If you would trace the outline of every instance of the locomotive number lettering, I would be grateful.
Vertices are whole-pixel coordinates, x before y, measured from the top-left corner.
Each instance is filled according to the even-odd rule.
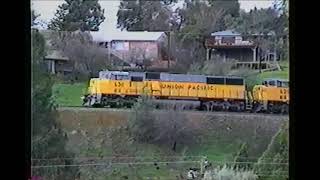
[[[115,87],[123,87],[124,85],[124,83],[122,82],[115,82]]]

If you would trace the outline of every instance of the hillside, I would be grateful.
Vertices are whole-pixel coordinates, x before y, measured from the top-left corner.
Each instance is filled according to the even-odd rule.
[[[96,179],[103,178],[113,178],[127,175],[130,177],[156,177],[162,179],[173,179],[178,174],[191,167],[199,167],[199,162],[202,156],[208,156],[208,159],[216,166],[224,162],[228,162],[233,161],[233,158],[241,143],[246,142],[249,144],[249,155],[254,162],[267,147],[272,137],[278,130],[282,122],[286,120],[287,116],[259,115],[255,115],[216,113],[207,114],[196,112],[183,112],[185,124],[191,124],[190,134],[195,130],[201,130],[197,141],[191,144],[177,146],[178,150],[174,153],[171,149],[164,145],[137,143],[130,138],[125,129],[118,129],[117,127],[123,126],[131,115],[130,110],[116,110],[96,109],[74,108],[60,108],[58,119],[68,137],[68,148],[74,152],[79,162],[84,163],[104,163],[109,162],[108,157],[114,156],[112,168],[104,167],[90,167],[92,176]],[[159,123],[168,117],[166,111],[156,111]],[[102,157],[97,159],[81,159],[81,157]],[[80,170],[85,173],[90,169],[84,167]],[[124,162],[136,162],[137,164],[128,165]],[[170,164],[171,161],[177,161],[182,163]]]

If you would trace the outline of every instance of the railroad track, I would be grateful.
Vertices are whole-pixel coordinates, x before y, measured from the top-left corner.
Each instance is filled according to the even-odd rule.
[[[211,112],[209,111],[189,110],[176,110],[176,112],[189,113],[196,114],[201,115],[199,114],[206,115],[223,115],[248,116],[278,116],[289,117],[289,115],[287,114],[279,114],[265,113],[261,113],[241,112],[235,112],[215,111]],[[91,111],[89,112],[95,111],[99,112],[103,111],[116,112],[129,112],[133,111],[129,108],[103,108],[76,106],[65,106],[63,107],[58,107],[57,110],[60,111],[68,110],[81,111]],[[155,109],[154,112],[158,113],[156,112],[162,113],[171,111],[173,110],[161,109]]]

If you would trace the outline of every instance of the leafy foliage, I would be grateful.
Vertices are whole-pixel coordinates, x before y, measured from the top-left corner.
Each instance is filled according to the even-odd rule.
[[[232,75],[241,77],[245,79],[246,89],[250,91],[252,90],[255,85],[260,84],[261,84],[262,80],[260,76],[258,76],[259,73],[248,68],[238,68],[240,69],[235,69],[231,71],[230,71],[229,75]]]
[[[249,169],[251,165],[250,163],[245,163],[243,162],[247,162],[249,161],[248,156],[249,156],[248,151],[248,145],[245,143],[243,143],[240,148],[236,155],[236,156],[234,160],[235,164],[234,165],[234,169],[238,169],[249,170]]]
[[[202,63],[196,63],[192,64],[189,70],[189,73],[194,74],[213,75],[218,76],[222,76],[229,75],[236,61],[228,59],[229,60],[223,61],[222,58],[219,56],[213,56],[211,60],[205,61]]]
[[[31,155],[33,159],[39,159],[33,161],[33,166],[45,165],[54,163],[61,164],[68,164],[72,163],[72,159],[68,160],[58,159],[65,157],[72,157],[72,154],[64,150],[66,138],[64,134],[55,120],[55,112],[53,104],[51,90],[53,83],[52,79],[45,69],[45,64],[43,60],[45,54],[45,41],[42,35],[38,31],[34,30],[32,33],[32,57],[31,61],[32,67],[32,86],[31,95],[32,103],[31,120],[32,130],[31,128],[32,136]],[[57,169],[53,168],[50,169],[44,168],[33,169],[33,175],[38,175],[58,179],[62,177],[72,178],[76,170],[75,168],[62,167]],[[55,161],[50,162],[44,159],[59,158]],[[38,160],[43,159],[45,160]]]
[[[239,4],[238,0],[230,0],[226,1],[220,0],[208,0],[210,5],[215,8],[216,7],[218,7],[220,9],[224,9],[225,13],[231,15],[233,17],[238,17],[239,15],[240,8],[240,4]]]
[[[178,148],[180,148],[184,146],[192,145],[198,140],[196,136],[200,134],[199,133],[192,123],[188,121],[186,116],[170,105],[167,114],[157,118],[156,135],[154,139],[154,142],[161,145],[168,145],[172,151],[176,152]]]
[[[155,137],[155,132],[156,130],[154,122],[155,121],[155,117],[153,113],[154,107],[151,100],[146,96],[142,96],[144,97],[140,98],[133,108],[133,113],[130,118],[129,121],[128,125],[130,134],[134,139],[140,142],[145,142],[147,143],[152,141]]]
[[[216,169],[213,171],[207,171],[205,174],[205,180],[257,180],[258,178],[258,177],[253,171],[235,170],[226,166],[224,166],[224,167],[220,169]]]
[[[129,31],[164,31],[169,30],[170,26],[170,22],[171,11],[167,4],[172,4],[172,1],[149,1],[143,0],[137,1],[125,0],[120,1],[120,7],[117,14],[118,18],[117,22],[118,28],[125,29]]]
[[[266,54],[268,50],[272,51],[276,50],[282,59],[288,59],[288,16],[285,14],[280,12],[278,9],[269,7],[271,8],[259,9],[255,8],[249,12],[241,11],[239,17],[233,17],[228,15],[224,18],[226,25],[229,29],[235,29],[240,33],[246,38],[255,41],[259,47],[261,52],[260,53],[261,55]],[[253,37],[252,35],[256,35],[258,37]]]
[[[101,7],[97,0],[84,1],[82,0],[65,0],[65,4],[59,5],[58,9],[55,14],[55,18],[51,22],[49,25],[49,29],[61,31],[74,31],[78,30],[85,31],[99,31],[99,26],[105,19],[104,15],[104,11]]]
[[[85,32],[53,32],[51,35],[51,40],[53,48],[59,50],[62,54],[70,59],[70,63],[72,63],[72,71],[74,79],[75,78],[85,74],[85,77],[90,77],[97,76],[99,71],[103,69],[107,69],[111,66],[111,62],[108,58],[107,53],[106,55],[105,49],[98,47],[93,41],[92,43],[92,38],[90,34]]]
[[[256,173],[261,174],[267,174],[265,173],[272,175],[269,177],[261,177],[261,179],[267,179],[284,180],[288,178],[288,174],[289,168],[288,170],[289,150],[289,134],[288,136],[289,126],[288,121],[283,124],[283,125],[279,130],[278,132],[272,139],[266,150],[259,159],[254,168]]]

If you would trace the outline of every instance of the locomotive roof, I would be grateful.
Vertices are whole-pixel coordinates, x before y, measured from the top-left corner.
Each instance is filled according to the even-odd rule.
[[[200,77],[200,76],[204,77],[221,78],[229,78],[233,79],[231,78],[238,79],[243,79],[243,77],[235,76],[215,76],[207,75],[191,74],[187,74],[175,73],[159,72],[161,73],[155,72],[135,72],[119,71],[112,71],[104,70],[106,71],[101,71],[99,72],[110,73],[114,74],[113,73],[121,75],[129,75],[133,74],[135,75],[140,74],[140,75],[148,73],[161,74],[165,75],[169,75],[186,76],[186,77],[188,76],[192,76],[196,77],[196,76]],[[271,80],[275,80],[277,79],[273,79]],[[284,81],[283,79],[282,81]]]

